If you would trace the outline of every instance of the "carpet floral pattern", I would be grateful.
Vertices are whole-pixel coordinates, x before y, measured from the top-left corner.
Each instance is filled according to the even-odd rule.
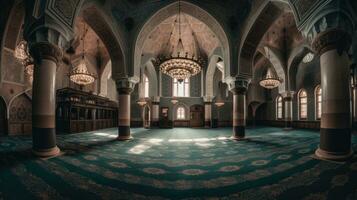
[[[357,156],[344,163],[337,163],[318,160],[312,157],[319,143],[319,132],[303,130],[295,130],[286,132],[278,128],[261,127],[247,130],[247,141],[235,141],[230,139],[231,129],[155,129],[151,130],[141,129],[132,129],[134,140],[123,142],[116,141],[117,129],[111,129],[68,135],[58,135],[58,145],[63,152],[61,156],[45,160],[33,157],[31,153],[31,137],[6,137],[0,138],[0,199],[162,199],[296,199],[357,199]],[[357,151],[357,137],[353,136],[354,151]]]

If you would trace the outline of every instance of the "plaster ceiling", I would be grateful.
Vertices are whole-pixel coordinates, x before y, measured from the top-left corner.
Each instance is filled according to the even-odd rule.
[[[268,30],[264,36],[261,42],[260,47],[261,48],[264,46],[268,46],[273,47],[277,49],[285,49],[284,45],[285,39],[286,41],[286,48],[291,49],[292,49],[300,44],[304,41],[303,37],[296,27],[296,23],[292,12],[286,12],[281,15],[272,25]],[[284,33],[284,29],[286,29],[286,34]]]
[[[197,19],[186,14],[181,14],[181,29],[182,39],[185,50],[191,53],[195,52],[195,42],[198,46],[201,52],[206,56],[210,55],[213,50],[221,44],[215,35],[210,29],[207,25]],[[179,30],[178,15],[175,15],[165,20],[153,30],[147,38],[144,45],[143,50],[143,54],[150,54],[156,56],[160,54],[167,54],[171,51],[172,47],[176,47],[179,37]],[[195,41],[194,34],[196,38],[197,43]]]
[[[85,54],[94,57],[100,56],[103,59],[109,59],[109,55],[106,48],[103,43],[102,41],[94,31],[83,19],[83,18],[79,17],[76,21],[75,28],[74,27],[75,36],[74,40],[72,42],[71,46],[74,47],[76,56],[77,55],[82,54],[83,48],[83,43],[81,40],[84,31],[86,31],[84,40],[84,44]]]

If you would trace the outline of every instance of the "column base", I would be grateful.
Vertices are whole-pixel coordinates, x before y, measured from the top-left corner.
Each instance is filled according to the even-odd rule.
[[[42,157],[53,157],[59,155],[61,151],[60,150],[56,145],[55,147],[48,149],[32,149],[32,151],[35,156]]]
[[[233,140],[240,141],[247,140],[247,138],[243,137],[245,136],[241,137],[236,136],[232,136],[229,138]]]
[[[319,158],[327,160],[338,161],[344,161],[350,159],[353,155],[353,151],[351,148],[350,151],[345,153],[337,152],[330,152],[323,150],[319,148],[315,151],[315,155]]]
[[[130,132],[130,126],[119,126],[118,129],[118,135],[117,140],[122,141],[128,140],[132,139]]]
[[[131,140],[134,138],[131,136],[118,136],[117,139],[119,141],[124,141]]]
[[[235,140],[241,140],[245,139],[245,126],[234,126],[233,129],[233,134],[231,138]]]
[[[151,127],[159,127],[159,121],[154,121],[151,123]]]
[[[205,121],[205,126],[203,127],[207,128],[211,128],[211,121]]]

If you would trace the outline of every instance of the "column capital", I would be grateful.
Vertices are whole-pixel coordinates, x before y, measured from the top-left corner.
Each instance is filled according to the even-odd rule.
[[[43,59],[47,59],[52,60],[57,63],[62,59],[63,55],[63,53],[61,49],[56,45],[49,42],[35,42],[37,43],[32,43],[30,46],[30,53],[36,62],[40,61]]]
[[[203,100],[205,104],[208,103],[212,103],[212,102],[214,98],[214,96],[205,96],[204,95]]]
[[[228,83],[229,90],[234,94],[245,94],[248,88],[250,81],[249,79],[240,78],[236,78]]]
[[[312,47],[315,52],[320,55],[330,50],[337,49],[338,52],[341,53],[345,51],[348,51],[352,41],[351,35],[347,32],[345,30],[334,28],[317,34],[312,43]]]
[[[284,101],[291,101],[293,99],[295,92],[293,91],[286,91],[282,93],[281,92],[281,96],[282,96]]]
[[[153,105],[155,103],[159,104],[160,100],[160,96],[154,96],[151,98],[152,100]]]
[[[122,78],[124,79],[120,79],[116,80],[116,84],[117,90],[119,94],[129,94],[134,90],[135,86],[136,83],[128,78]]]
[[[340,53],[349,49],[349,47],[351,44],[351,36],[354,31],[354,21],[352,15],[349,8],[344,4],[340,3],[340,0],[332,0],[330,1],[326,1],[315,10],[308,19],[304,21],[303,25],[299,28],[305,38],[310,42],[313,49],[318,55],[320,55],[327,51],[334,49],[337,49]]]

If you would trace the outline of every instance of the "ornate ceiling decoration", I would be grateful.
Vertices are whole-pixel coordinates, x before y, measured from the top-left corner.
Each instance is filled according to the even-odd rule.
[[[170,36],[161,52],[158,54],[156,59],[154,63],[159,68],[161,72],[181,82],[186,79],[199,73],[206,64],[206,57],[201,50],[195,31],[192,26],[187,19],[182,18],[184,17],[181,13],[181,5],[179,0],[178,7],[178,12],[177,19],[171,25],[171,29]],[[182,23],[185,19],[188,33],[191,34],[183,38],[182,29]],[[174,34],[178,36],[176,43],[172,44],[172,38]],[[184,39],[190,40],[190,43],[184,43]]]
[[[210,55],[220,44],[219,40],[207,25],[197,19],[186,14],[182,13],[181,16],[182,19],[181,24],[181,38],[186,51],[190,53],[194,52],[195,50],[192,44],[193,44],[195,39],[192,35],[192,30],[194,30],[195,36],[197,40],[199,48],[204,55]],[[171,47],[176,46],[179,38],[178,30],[173,30],[173,25],[177,23],[178,15],[174,15],[164,21],[158,26],[149,34],[142,50],[143,54],[147,54],[155,56],[168,53],[166,48],[168,40]]]
[[[260,46],[269,46],[278,49],[286,49],[284,48],[292,49],[297,46],[301,44],[304,40],[302,34],[298,31],[293,14],[289,12],[282,14],[273,24],[268,30],[265,34],[261,42]]]

